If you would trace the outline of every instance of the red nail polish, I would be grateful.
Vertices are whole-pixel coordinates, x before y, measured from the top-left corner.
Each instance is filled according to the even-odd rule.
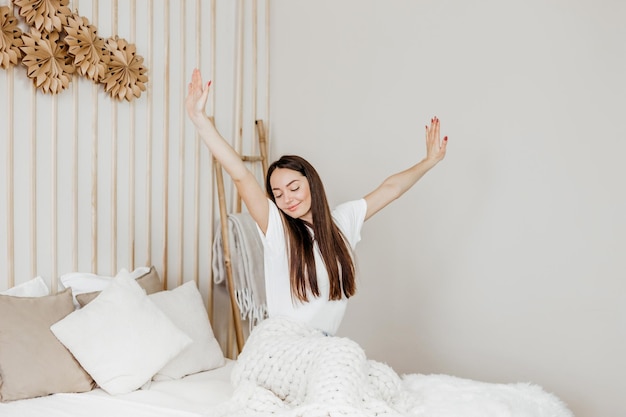
[[[447,141],[448,139],[448,138],[446,135],[444,138],[444,141]]]

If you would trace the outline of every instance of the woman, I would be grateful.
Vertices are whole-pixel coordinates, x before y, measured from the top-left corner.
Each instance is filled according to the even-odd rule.
[[[310,325],[328,334],[335,334],[344,314],[348,298],[356,293],[355,269],[352,251],[359,240],[362,223],[402,195],[446,155],[447,137],[440,141],[440,121],[436,118],[431,119],[431,125],[426,127],[426,139],[427,155],[422,161],[405,170],[388,177],[380,186],[361,199],[342,204],[331,212],[321,180],[313,167],[301,157],[289,155],[282,157],[268,168],[265,191],[237,153],[223,138],[204,112],[211,82],[203,84],[199,69],[194,69],[185,105],[189,116],[210,151],[231,177],[250,214],[257,224],[264,244],[266,295],[269,317],[285,316]]]

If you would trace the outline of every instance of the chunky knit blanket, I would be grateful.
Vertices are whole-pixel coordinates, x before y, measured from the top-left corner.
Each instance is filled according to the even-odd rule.
[[[264,321],[253,330],[233,369],[231,377],[235,390],[233,397],[211,416],[248,417],[278,416],[285,417],[351,416],[356,417],[383,416],[447,417],[574,417],[560,400],[536,385],[524,384],[492,384],[441,375],[398,375],[387,365],[367,359],[359,345],[346,338],[324,336],[322,332],[286,319],[272,318]]]

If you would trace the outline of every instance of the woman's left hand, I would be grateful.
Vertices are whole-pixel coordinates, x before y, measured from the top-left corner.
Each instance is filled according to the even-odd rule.
[[[427,152],[426,159],[436,163],[440,161],[445,157],[448,138],[446,135],[441,141],[440,136],[440,120],[436,117],[432,117],[430,126],[426,125],[426,144]]]

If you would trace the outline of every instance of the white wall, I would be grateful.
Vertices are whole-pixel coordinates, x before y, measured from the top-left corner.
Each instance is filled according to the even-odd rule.
[[[363,196],[387,176],[418,161],[424,156],[423,127],[434,114],[442,120],[443,133],[450,137],[448,157],[408,193],[366,224],[359,249],[360,293],[352,300],[340,333],[361,342],[370,357],[387,362],[401,372],[444,373],[493,382],[533,381],[565,400],[578,417],[616,417],[626,414],[623,400],[626,341],[626,168],[622,161],[626,152],[626,3],[617,1],[467,1],[273,0],[271,19],[271,113],[272,159],[286,152],[304,155],[320,170],[332,203]]]

